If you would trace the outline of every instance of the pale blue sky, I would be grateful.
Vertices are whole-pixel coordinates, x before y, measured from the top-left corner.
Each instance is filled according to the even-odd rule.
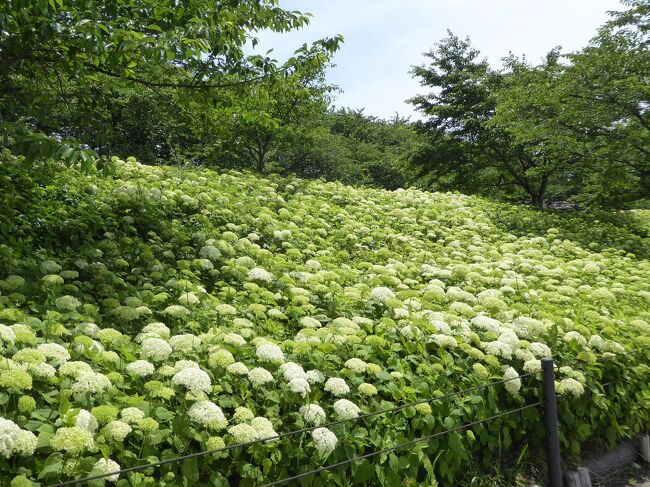
[[[424,62],[422,53],[446,35],[447,27],[461,37],[469,35],[473,43],[494,66],[510,51],[536,62],[554,46],[561,45],[564,51],[572,51],[583,47],[593,35],[597,27],[607,19],[606,10],[622,10],[619,0],[280,0],[280,6],[285,9],[313,13],[309,27],[286,34],[260,33],[260,52],[274,47],[273,57],[281,61],[285,61],[300,44],[340,33],[346,40],[332,61],[337,65],[328,72],[328,81],[339,86],[345,91],[337,95],[335,105],[366,109],[366,113],[389,118],[397,111],[401,115],[412,115],[414,110],[404,100],[425,90],[409,74],[410,66]]]

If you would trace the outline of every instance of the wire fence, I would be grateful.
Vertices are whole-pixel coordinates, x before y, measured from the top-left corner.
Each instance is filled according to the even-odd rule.
[[[205,456],[228,452],[235,449],[251,447],[258,444],[274,441],[313,431],[319,428],[329,428],[346,423],[360,421],[377,416],[396,412],[419,405],[443,401],[493,387],[513,381],[533,376],[539,376],[543,373],[536,371],[464,389],[443,395],[424,399],[409,403],[358,415],[357,417],[342,419],[261,438],[248,442],[233,444],[217,449],[207,450],[159,461],[122,469],[115,471],[49,485],[48,487],[65,487],[83,484],[95,480],[105,479],[109,477],[142,471]],[[474,426],[529,409],[545,405],[542,401],[538,401],[488,417],[447,429],[419,438],[321,467],[265,484],[261,487],[273,487],[348,465],[370,458],[421,443],[453,432],[470,428]],[[614,384],[618,381],[610,381],[600,385],[604,387]],[[562,367],[552,363],[551,370],[555,371]]]
[[[141,471],[187,460],[230,451],[239,448],[247,448],[262,443],[278,440],[312,431],[321,428],[331,428],[341,424],[358,421],[385,414],[397,412],[418,405],[444,401],[456,397],[464,395],[535,375],[539,375],[539,372],[531,372],[510,378],[479,385],[439,396],[425,399],[393,407],[358,415],[357,417],[343,419],[282,433],[248,442],[229,445],[221,448],[203,451],[146,464],[127,468],[116,471],[50,485],[49,487],[64,487],[81,484],[113,476]],[[474,425],[471,423],[432,435],[428,439],[450,433],[458,429]],[[479,421],[483,422],[522,410],[520,408],[510,412],[501,414]],[[366,457],[353,458],[351,464]],[[384,451],[374,452],[369,456],[380,455]],[[403,444],[390,449],[396,449],[409,445]],[[417,443],[426,440],[422,438],[415,441]],[[327,470],[328,468],[322,467],[319,471]],[[541,404],[537,403],[532,406]]]
[[[441,431],[424,437],[407,442],[402,443],[377,451],[325,466],[309,471],[266,484],[262,487],[270,487],[287,483],[305,477],[315,475],[324,471],[333,469],[382,454],[430,440],[437,437],[449,434],[455,431],[466,429],[495,419],[528,409],[540,406],[541,402],[534,403],[511,410],[479,420],[461,425],[450,429]]]

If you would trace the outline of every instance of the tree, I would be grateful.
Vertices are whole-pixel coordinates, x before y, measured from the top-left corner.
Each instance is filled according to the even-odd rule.
[[[407,167],[408,156],[421,141],[421,136],[417,134],[408,120],[397,115],[388,121],[365,114],[363,110],[343,109],[329,111],[313,121],[304,132],[300,143],[285,144],[275,155],[277,165],[282,172],[290,172],[305,177],[319,177],[338,180],[348,184],[363,184],[392,189],[406,186],[409,181]]]
[[[213,144],[205,147],[209,155],[205,162],[213,161],[218,164],[224,164],[235,167],[253,167],[262,174],[267,173],[267,165],[281,147],[300,145],[315,121],[326,112],[330,100],[329,95],[334,88],[324,82],[324,65],[302,67],[288,76],[271,78],[255,84],[245,85],[231,91],[229,101],[220,103],[213,113],[214,128],[216,137]]]
[[[427,94],[414,97],[408,101],[429,117],[419,128],[430,136],[430,144],[416,153],[412,160],[424,181],[439,189],[459,189],[464,191],[493,194],[497,192],[517,197],[524,191],[535,205],[543,205],[549,175],[545,170],[539,171],[539,165],[521,145],[516,144],[512,136],[498,124],[490,123],[495,115],[497,100],[494,92],[505,82],[504,74],[491,69],[486,60],[479,60],[479,51],[471,47],[469,39],[461,39],[448,31],[448,36],[424,55],[430,59],[429,65],[415,66],[411,73],[420,79],[421,85],[434,89]]]
[[[219,97],[220,91],[279,76],[284,76],[305,65],[321,65],[329,54],[338,48],[341,38],[324,39],[298,50],[295,56],[282,65],[269,57],[245,54],[244,47],[247,42],[257,43],[254,32],[263,29],[282,32],[301,27],[308,22],[308,15],[279,8],[276,0],[261,0],[249,2],[215,2],[204,0],[179,4],[170,0],[156,2],[117,0],[113,2],[10,0],[0,4],[0,105],[6,135],[16,135],[12,130],[17,124],[28,129],[48,128],[57,124],[47,119],[47,113],[57,113],[49,98],[29,96],[24,87],[39,85],[44,93],[71,84],[85,88],[75,93],[73,103],[90,105],[95,91],[103,86],[107,78],[153,90],[176,89],[181,92],[175,102],[188,103],[199,95],[204,103]],[[59,132],[54,139],[46,132],[41,134],[41,141],[53,142],[60,138]],[[163,70],[152,69],[152,65],[161,66]],[[32,140],[27,145],[33,148]]]
[[[610,162],[610,167],[599,166],[602,174],[613,167],[621,168],[616,172],[632,182],[622,189],[622,194],[615,195],[617,200],[634,199],[650,193],[650,0],[629,0],[623,2],[629,9],[612,13],[612,19],[603,25],[587,47],[567,57],[571,63],[567,70],[566,102],[572,106],[575,112],[581,115],[580,122],[583,126],[600,131],[609,141],[602,159]],[[605,178],[606,187],[610,188],[614,178]]]
[[[518,145],[523,146],[531,158],[537,161],[536,170],[543,170],[551,175],[550,184],[556,192],[560,186],[565,188],[565,194],[590,205],[619,205],[638,198],[647,189],[650,149],[650,114],[647,107],[650,102],[650,56],[641,25],[629,25],[630,18],[639,23],[639,16],[628,13],[614,14],[615,20],[607,23],[587,47],[577,53],[561,56],[559,49],[550,52],[543,64],[534,67],[513,57],[508,60],[505,81],[496,92],[496,113],[490,123],[507,131]],[[629,2],[646,9],[646,25],[650,2]]]
[[[433,91],[408,100],[429,117],[418,127],[429,136],[429,142],[413,155],[412,162],[418,169],[421,182],[434,187],[518,198],[524,192],[534,205],[543,206],[548,197],[571,198],[592,205],[620,205],[638,198],[650,190],[650,11],[650,0],[631,0],[623,3],[630,7],[627,11],[614,13],[611,21],[605,24],[587,47],[577,53],[562,55],[559,48],[550,52],[542,63],[536,66],[513,56],[505,59],[505,68],[500,71],[492,70],[470,43],[451,34],[425,55],[431,60],[429,64],[413,68],[412,74]]]

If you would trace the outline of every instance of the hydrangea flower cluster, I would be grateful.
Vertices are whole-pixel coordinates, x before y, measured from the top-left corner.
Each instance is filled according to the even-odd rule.
[[[626,432],[644,423],[639,411],[621,407],[647,379],[643,363],[650,348],[650,264],[639,252],[643,242],[612,224],[593,224],[601,237],[583,240],[585,230],[557,217],[564,224],[555,226],[517,219],[519,230],[511,232],[490,216],[496,207],[478,198],[410,189],[392,192],[348,187],[336,183],[203,170],[145,166],[115,159],[112,178],[78,177],[65,169],[41,190],[66,213],[65,221],[80,239],[72,252],[55,247],[23,249],[20,261],[1,251],[0,304],[0,391],[8,400],[5,418],[0,418],[0,455],[22,472],[46,484],[135,465],[150,457],[164,458],[254,441],[265,442],[251,449],[232,449],[207,456],[198,483],[213,482],[206,472],[225,471],[263,483],[286,474],[289,459],[315,468],[338,447],[373,450],[378,439],[405,435],[450,413],[437,401],[423,403],[377,421],[357,422],[363,413],[435,397],[502,378],[507,381],[496,391],[513,397],[485,397],[481,412],[502,411],[503,404],[536,400],[542,358],[552,356],[561,366],[557,375],[557,393],[578,400],[594,429],[602,429],[609,411],[630,411],[616,420]],[[625,377],[624,394],[604,396],[598,408],[587,403],[585,391],[597,388],[604,377]],[[176,473],[140,472],[129,477],[137,486],[183,483]],[[314,427],[298,448],[294,440],[273,441],[277,433]],[[449,460],[448,469],[460,484],[464,470],[461,455]],[[35,231],[32,217],[15,219],[23,236]],[[569,427],[566,441],[575,445],[585,439]],[[346,421],[345,426],[324,429],[328,421]],[[483,450],[493,452],[483,438],[474,438]],[[261,451],[272,463],[252,461]],[[14,480],[0,471],[0,485]],[[259,471],[241,465],[260,463]],[[531,373],[523,383],[517,373]]]

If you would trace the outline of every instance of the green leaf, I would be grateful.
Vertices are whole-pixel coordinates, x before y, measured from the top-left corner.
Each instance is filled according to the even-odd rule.
[[[397,473],[400,470],[399,461],[398,457],[393,453],[389,453],[389,466],[392,471]]]
[[[196,458],[191,458],[183,461],[182,466],[182,471],[184,479],[190,485],[196,483],[199,479],[199,475],[198,462]]]
[[[373,476],[374,472],[374,466],[368,460],[363,460],[354,470],[353,476],[355,483],[360,484],[367,481]]]
[[[38,479],[42,479],[52,474],[60,474],[62,470],[63,464],[63,455],[60,453],[52,453],[46,460],[43,466],[39,469]]]

